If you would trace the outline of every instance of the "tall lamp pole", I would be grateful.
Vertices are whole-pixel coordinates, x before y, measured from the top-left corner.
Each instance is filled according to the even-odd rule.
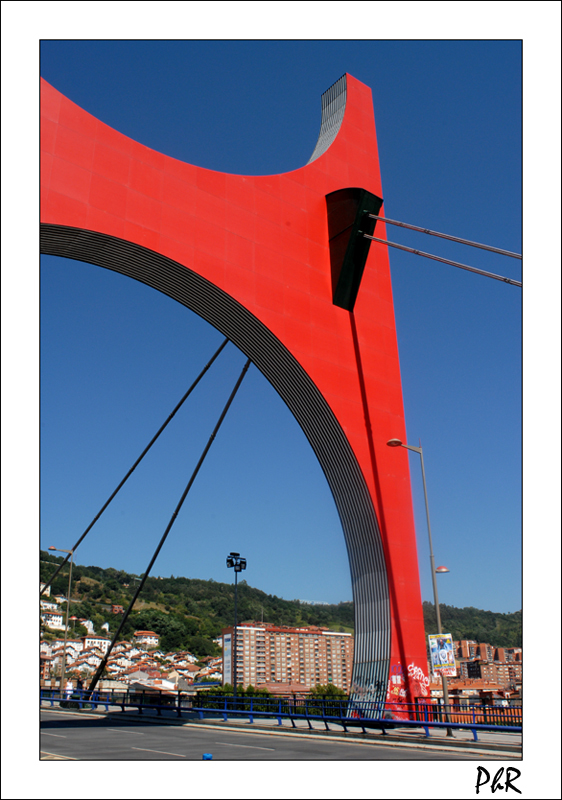
[[[51,551],[66,553],[70,555],[69,581],[68,588],[67,602],[65,620],[65,629],[64,646],[62,662],[62,668],[60,686],[61,699],[63,694],[63,683],[66,671],[66,657],[67,637],[68,629],[69,611],[71,592],[71,584],[73,560],[73,550],[58,549],[51,545],[48,549]]]
[[[235,552],[231,552],[227,558],[226,563],[228,568],[234,568],[235,578],[235,602],[234,625],[233,659],[234,659],[233,680],[233,694],[235,700],[237,696],[237,577],[238,573],[245,569],[247,563],[245,558],[241,558],[239,553]]]
[[[415,452],[420,455],[422,477],[424,493],[429,544],[431,573],[433,587],[434,603],[436,611],[437,629],[438,634],[442,633],[441,621],[436,578],[436,574],[432,543],[426,483],[422,448],[408,445],[403,443],[400,439],[395,438],[389,440],[386,444],[390,447],[402,447]],[[446,676],[441,674],[443,690],[443,696],[445,708],[445,715],[447,722],[450,722],[448,689]],[[447,736],[453,736],[452,728],[447,728]],[[441,567],[439,571],[443,571]]]

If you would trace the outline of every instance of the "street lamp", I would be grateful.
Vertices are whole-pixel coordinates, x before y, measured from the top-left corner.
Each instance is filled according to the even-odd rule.
[[[246,558],[241,558],[239,553],[235,552],[231,552],[227,558],[226,563],[228,568],[234,568],[235,578],[235,603],[234,626],[234,631],[233,656],[234,660],[233,681],[233,693],[234,699],[236,699],[237,693],[237,609],[237,574],[246,568]]]
[[[412,446],[405,444],[399,439],[393,438],[386,442],[389,447],[402,447],[415,452],[420,455],[421,466],[425,503],[428,534],[429,542],[431,571],[434,597],[434,602],[436,611],[437,627],[438,634],[442,633],[439,603],[436,578],[436,572],[440,573],[450,571],[445,567],[439,567],[436,571],[433,552],[429,513],[425,474],[422,448],[421,447],[421,442],[419,447]],[[450,722],[448,689],[446,676],[442,673],[443,696],[445,708],[445,715],[448,722]],[[451,728],[447,728],[447,736],[453,736],[453,732]]]
[[[73,550],[58,549],[51,545],[48,549],[51,551],[66,553],[70,555],[70,559],[69,580],[67,602],[65,621],[65,629],[64,646],[62,664],[62,669],[60,687],[61,700],[63,695],[63,685],[66,669],[66,657],[67,637],[68,629],[69,611],[71,592],[71,583],[73,559]]]

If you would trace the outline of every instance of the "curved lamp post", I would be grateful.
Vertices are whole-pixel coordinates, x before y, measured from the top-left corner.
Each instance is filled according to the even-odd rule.
[[[237,693],[237,577],[238,573],[245,569],[247,563],[245,558],[241,558],[239,553],[235,552],[231,552],[227,558],[226,563],[228,568],[234,568],[235,578],[235,604],[234,627],[233,657],[234,661],[233,678],[233,693],[234,699],[236,699]]]
[[[63,685],[66,669],[66,655],[67,639],[69,615],[69,611],[71,592],[71,584],[73,560],[73,550],[67,550],[55,548],[53,545],[48,548],[51,551],[60,552],[70,554],[70,561],[69,578],[67,602],[65,621],[65,629],[64,646],[62,662],[62,667],[60,688],[61,700],[63,695]]]
[[[434,601],[436,611],[437,627],[438,635],[442,632],[436,577],[436,573],[442,573],[450,571],[446,567],[440,566],[436,571],[433,551],[429,513],[425,474],[422,448],[408,445],[403,443],[400,439],[394,438],[386,442],[389,447],[402,447],[420,454],[421,467],[426,511],[427,526],[429,542],[431,572],[432,578]],[[447,722],[450,722],[448,689],[446,676],[442,673],[443,696],[445,708],[445,715]],[[453,736],[452,728],[447,728],[447,736]]]

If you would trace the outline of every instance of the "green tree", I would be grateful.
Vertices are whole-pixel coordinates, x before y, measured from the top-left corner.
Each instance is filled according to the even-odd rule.
[[[321,685],[319,684],[312,688],[309,695],[314,698],[324,697],[335,698],[347,698],[346,693],[340,688],[330,683],[325,685]]]
[[[189,637],[188,648],[195,655],[201,657],[217,655],[220,651],[211,639],[201,636],[192,636],[194,637]]]

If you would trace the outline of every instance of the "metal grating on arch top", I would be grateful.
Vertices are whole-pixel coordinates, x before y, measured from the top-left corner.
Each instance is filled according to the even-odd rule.
[[[388,580],[380,533],[371,497],[352,449],[339,423],[317,387],[285,346],[248,310],[219,288],[188,268],[162,255],[136,244],[101,233],[44,223],[41,227],[41,252],[86,262],[124,274],[162,292],[198,314],[231,340],[257,367],[282,397],[306,435],[324,471],[339,513],[349,556],[355,611],[355,645],[352,698],[371,701],[377,705],[385,700],[390,659],[391,625]]]
[[[341,78],[322,94],[321,101],[322,106],[321,125],[319,136],[314,150],[308,162],[310,164],[326,152],[333,142],[334,142],[342,124],[345,112],[347,93],[347,84],[345,73]]]

